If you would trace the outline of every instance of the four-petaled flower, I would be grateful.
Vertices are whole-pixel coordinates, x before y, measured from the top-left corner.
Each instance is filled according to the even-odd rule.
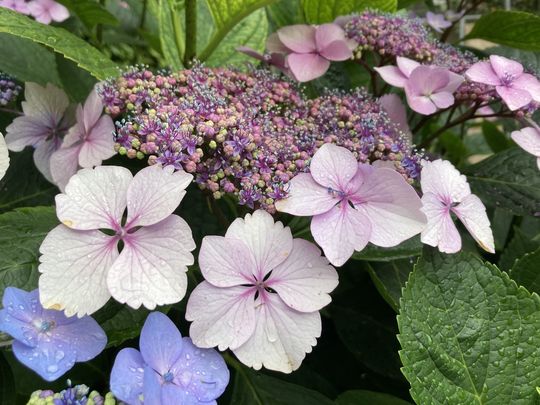
[[[193,176],[182,171],[173,172],[173,167],[162,168],[156,165],[143,169],[134,176],[126,168],[112,166],[101,166],[94,169],[82,169],[70,179],[64,193],[56,196],[57,216],[63,224],[56,227],[45,238],[40,248],[41,253],[39,270],[42,274],[39,280],[41,302],[47,308],[64,309],[68,316],[75,314],[79,316],[92,313],[102,307],[112,295],[116,300],[137,309],[142,305],[152,310],[157,305],[171,304],[180,301],[185,295],[187,284],[186,269],[194,262],[191,252],[195,247],[190,227],[181,217],[172,214],[185,194],[185,190]],[[122,219],[127,206],[127,218]],[[124,246],[119,254],[119,244]]]
[[[511,111],[516,110],[527,105],[532,101],[540,102],[540,82],[536,77],[531,74],[525,73],[522,64],[513,60],[501,56],[491,55],[488,61],[477,62],[465,72],[465,77],[471,81],[485,84],[495,86],[496,91]]]
[[[115,127],[111,117],[107,115],[102,116],[103,104],[97,92],[93,90],[86,100],[84,106],[78,105],[76,113],[77,123],[68,132],[63,141],[61,148],[52,154],[50,164],[52,178],[59,188],[63,191],[69,180],[77,171],[79,167],[88,168],[101,165],[102,161],[115,155],[113,134]]]
[[[519,131],[515,131],[511,133],[511,138],[523,149],[537,158],[537,165],[540,171],[540,128],[535,125],[532,127],[528,127],[524,128]]]
[[[461,174],[450,162],[439,159],[432,162],[424,161],[421,173],[422,205],[422,211],[426,214],[428,221],[427,225],[421,236],[422,242],[431,246],[438,247],[441,252],[450,253],[457,253],[461,248],[461,238],[452,218],[451,213],[455,214],[482,248],[491,253],[495,253],[493,236],[485,207],[479,198],[471,192],[470,188],[465,176]]]
[[[452,26],[452,22],[446,19],[444,14],[439,14],[428,11],[426,14],[426,20],[428,24],[429,25],[436,31],[440,33],[444,30]]]
[[[44,309],[40,304],[37,289],[29,292],[12,287],[6,287],[2,301],[3,309],[0,310],[0,330],[12,336],[14,340],[12,346],[13,352],[19,361],[37,373],[44,379],[48,381],[55,380],[72,368],[75,362],[84,362],[93,358],[103,351],[107,342],[107,338],[103,330],[93,318],[86,316],[81,318],[73,317],[68,318],[60,311]]]
[[[223,393],[229,381],[229,372],[222,357],[214,349],[201,349],[195,346],[189,337],[182,337],[178,329],[167,316],[159,312],[153,312],[148,316],[142,329],[139,341],[140,352],[132,348],[125,348],[118,353],[111,373],[110,386],[115,397],[132,405],[159,405],[180,404],[207,405],[216,404],[215,400]]]
[[[291,180],[288,198],[276,202],[277,210],[300,216],[313,216],[311,223],[311,232],[315,240],[322,248],[327,258],[336,266],[341,266],[349,259],[355,250],[360,251],[370,242],[378,246],[387,247],[394,246],[421,232],[425,225],[425,217],[420,210],[421,206],[420,198],[402,176],[393,169],[359,164],[350,150],[331,144],[325,144],[315,153],[310,165],[310,173],[300,173]]]
[[[321,332],[321,319],[318,311],[332,301],[329,294],[338,284],[337,273],[324,257],[320,257],[320,251],[314,244],[302,239],[293,239],[290,229],[279,222],[275,223],[271,215],[264,210],[258,210],[242,219],[238,218],[228,228],[225,237],[207,236],[203,239],[199,257],[200,269],[206,280],[199,284],[190,295],[185,318],[191,322],[190,335],[197,346],[206,348],[218,346],[220,350],[231,349],[241,362],[256,369],[265,368],[289,373],[299,367],[306,353],[310,352]]]

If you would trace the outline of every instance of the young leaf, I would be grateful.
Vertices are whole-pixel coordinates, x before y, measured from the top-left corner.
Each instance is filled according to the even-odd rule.
[[[537,395],[535,387],[540,385],[540,369],[538,362],[540,354],[540,297],[519,286],[496,267],[469,253],[445,255],[433,249],[424,249],[424,255],[411,274],[400,303],[400,312],[398,316],[399,338],[402,348],[400,354],[403,364],[403,372],[411,385],[411,395],[418,404],[485,404],[494,403],[519,405],[533,403]]]
[[[540,294],[540,248],[533,252],[525,254],[523,257],[516,261],[510,273],[511,277],[519,284],[524,286],[530,291]]]
[[[397,10],[397,0],[316,0],[302,0],[305,16],[308,23],[317,24],[332,22],[336,17],[360,12],[366,9],[374,9],[384,11],[392,12]]]
[[[90,45],[82,39],[61,28],[51,26],[39,23],[10,9],[0,7],[0,32],[7,33],[15,36],[29,39],[33,41],[50,47],[62,54],[68,59],[72,60],[84,69],[88,71],[99,80],[103,80],[109,77],[118,75],[117,65],[106,57],[98,50]]]
[[[406,401],[388,394],[365,390],[351,390],[343,393],[336,399],[335,404],[338,405],[363,405],[361,404],[370,405],[410,405],[410,403]]]

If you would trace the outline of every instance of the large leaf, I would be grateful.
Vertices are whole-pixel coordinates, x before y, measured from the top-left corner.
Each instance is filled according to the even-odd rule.
[[[279,0],[266,7],[266,9],[273,32],[274,31],[281,27],[289,25],[298,24],[303,22],[303,11],[300,0]]]
[[[80,38],[61,28],[51,26],[39,23],[27,17],[9,9],[0,7],[0,32],[11,34],[15,36],[29,39],[33,41],[50,47],[62,54],[68,59],[72,60],[100,80],[119,74],[116,64],[106,57],[99,51]]]
[[[476,22],[472,30],[465,38],[478,38],[490,41],[496,43],[526,50],[540,50],[540,16],[526,12],[498,10],[483,16]]]
[[[365,390],[351,390],[343,393],[336,399],[335,404],[338,405],[410,405],[410,403],[406,401],[388,394]]]
[[[159,36],[162,53],[170,67],[177,70],[183,69],[182,59],[185,46],[184,39],[184,34],[181,22],[181,8],[180,4],[176,4],[173,0],[151,0],[150,4],[153,5],[159,24]]]
[[[3,296],[4,289],[9,286],[30,290],[37,288],[39,247],[42,241],[50,230],[58,224],[55,209],[51,207],[34,207],[30,208],[22,208],[0,215],[0,261],[0,297]]]
[[[418,404],[533,404],[537,396],[535,387],[540,385],[540,368],[537,363],[540,353],[540,297],[519,286],[504,273],[494,266],[469,253],[445,255],[433,249],[425,249],[423,257],[415,267],[402,296],[398,321],[402,349],[400,353],[403,364],[403,372],[411,385],[411,395]]]
[[[513,268],[516,260],[517,260],[527,253],[530,253],[540,247],[540,235],[536,238],[532,238],[517,227],[515,227],[513,237],[508,244],[502,253],[499,260],[499,267],[503,270],[509,270]]]
[[[524,286],[530,291],[540,294],[540,248],[531,253],[527,253],[515,263],[510,273],[511,277],[519,284]]]
[[[511,148],[490,157],[485,160],[466,169],[465,172],[471,185],[473,192],[479,194],[484,204],[506,209],[517,215],[534,215],[540,211],[540,173],[537,166],[535,157],[518,148]]]
[[[370,244],[368,244],[362,251],[353,253],[352,258],[356,260],[381,261],[384,262],[416,256],[420,255],[422,251],[422,244],[418,235],[409,239],[396,246],[387,248],[380,247]]]
[[[413,261],[410,259],[403,259],[401,260],[394,260],[387,263],[370,263],[368,266],[368,271],[375,286],[381,295],[390,306],[397,312],[399,307],[399,301],[401,297],[402,289],[405,285],[406,282],[413,267]]]
[[[489,121],[482,121],[482,131],[485,139],[487,143],[493,152],[497,153],[509,148],[513,146],[513,144],[501,130],[493,123]]]
[[[113,15],[101,4],[94,0],[57,0],[64,5],[80,19],[87,28],[91,29],[98,24],[111,25],[115,26],[119,24],[119,22],[114,15]]]
[[[236,373],[231,404],[240,405],[331,405],[332,401],[315,391],[268,376],[261,373],[256,373],[245,367],[239,366]]]
[[[92,90],[97,81],[92,75],[85,70],[81,69],[73,62],[64,58],[61,54],[56,54],[56,60],[60,77],[64,91],[68,94],[71,99],[76,102],[84,102]]]
[[[307,22],[313,24],[318,24],[332,22],[336,17],[346,15],[368,9],[374,9],[392,12],[397,10],[397,0],[302,0],[304,12]]]

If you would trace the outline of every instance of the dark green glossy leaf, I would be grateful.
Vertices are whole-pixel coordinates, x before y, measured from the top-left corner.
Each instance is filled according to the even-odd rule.
[[[540,248],[533,252],[527,253],[522,257],[516,261],[510,273],[511,277],[519,284],[524,286],[530,291],[540,294]]]
[[[399,302],[402,293],[402,289],[408,279],[409,275],[413,268],[414,261],[411,259],[404,259],[402,260],[394,260],[387,263],[370,263],[368,266],[368,271],[373,282],[380,294],[391,307],[397,312],[399,307]]]
[[[493,123],[489,121],[484,121],[482,124],[482,131],[486,141],[489,146],[494,153],[500,152],[513,146],[513,144],[503,132],[499,130],[497,126]]]
[[[396,246],[387,248],[376,246],[369,243],[362,251],[353,253],[352,258],[356,260],[378,261],[382,261],[384,262],[399,259],[408,258],[420,255],[422,251],[422,244],[418,235],[409,239]]]
[[[517,227],[514,227],[514,235],[502,253],[499,260],[499,267],[503,270],[508,271],[513,268],[516,260],[517,260],[527,253],[531,253],[540,247],[540,239],[536,238],[532,238]]]

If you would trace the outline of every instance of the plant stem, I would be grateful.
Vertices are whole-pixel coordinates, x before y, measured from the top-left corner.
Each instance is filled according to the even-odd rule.
[[[423,141],[419,146],[419,148],[425,148],[429,146],[433,140],[437,138],[441,133],[454,126],[459,125],[467,121],[467,120],[475,118],[475,115],[477,108],[476,106],[469,110],[468,110],[463,114],[454,120],[449,122],[440,128]]]
[[[17,110],[12,109],[8,108],[0,107],[0,112],[3,112],[16,115],[18,116],[22,116],[23,114],[23,113]]]
[[[185,41],[184,66],[189,68],[192,64],[193,60],[196,56],[197,40],[197,0],[185,0]],[[175,26],[175,33],[177,30]]]

